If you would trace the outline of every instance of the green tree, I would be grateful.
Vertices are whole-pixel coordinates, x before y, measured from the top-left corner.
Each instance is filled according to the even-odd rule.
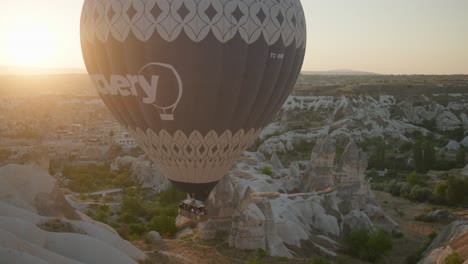
[[[172,217],[163,215],[161,216],[154,216],[147,225],[146,227],[147,231],[156,231],[162,235],[166,237],[168,237],[172,236],[177,232],[177,228],[175,224],[175,217]]]
[[[414,164],[416,171],[421,172],[425,171],[424,170],[424,166],[423,153],[422,146],[421,142],[416,142],[413,146],[413,154]]]
[[[439,202],[445,202],[446,200],[447,194],[447,190],[448,188],[447,183],[443,182],[440,182],[435,185],[433,193],[437,198]]]
[[[412,173],[406,176],[406,182],[412,186],[419,185],[423,186],[424,184],[425,186],[425,182],[422,176],[419,174],[415,172],[412,172]]]
[[[135,185],[135,182],[130,178],[130,174],[129,172],[125,172],[115,177],[112,181],[112,185],[116,187],[123,188],[131,187],[131,186]]]
[[[436,163],[436,158],[435,149],[433,143],[430,141],[426,141],[424,145],[423,152],[423,160],[424,158],[423,167],[423,172],[427,172],[429,170],[433,169]]]
[[[457,153],[456,157],[456,161],[457,167],[462,168],[465,166],[466,154],[466,150],[464,146],[461,146]]]
[[[392,247],[392,242],[389,234],[383,229],[380,228],[376,230],[370,229],[356,229],[352,231],[349,235],[345,237],[344,242],[345,246],[350,254],[365,260],[375,263],[391,251]]]
[[[366,259],[374,263],[376,262],[383,256],[390,252],[392,248],[392,243],[391,239],[389,235],[386,231],[382,229],[378,229],[375,233],[371,234],[367,242]]]
[[[141,217],[145,215],[146,215],[146,211],[140,201],[141,200],[136,197],[126,197],[122,199],[121,206],[121,214],[128,214]]]

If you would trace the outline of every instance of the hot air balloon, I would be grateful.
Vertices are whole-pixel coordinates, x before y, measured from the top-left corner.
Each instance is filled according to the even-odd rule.
[[[113,114],[176,187],[204,201],[217,183],[241,155],[254,141],[262,130],[280,109],[293,88],[301,69],[305,53],[306,39],[305,17],[300,0],[85,0],[81,20],[81,41],[83,57],[91,79],[103,100]]]

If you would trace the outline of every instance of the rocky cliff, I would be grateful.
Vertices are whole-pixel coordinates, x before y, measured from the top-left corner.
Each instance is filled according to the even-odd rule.
[[[111,227],[91,220],[74,211],[64,198],[63,194],[57,186],[55,181],[47,172],[37,165],[18,165],[12,164],[0,168],[0,263],[70,263],[74,264],[87,263],[120,263],[124,264],[137,263],[136,260],[146,258],[145,254],[120,237]]]
[[[468,264],[468,220],[459,220],[461,221],[456,221],[451,224],[443,229],[440,233],[434,240],[428,248],[423,254],[423,258],[418,264],[444,264],[447,257],[451,254],[456,253],[464,260],[465,260],[464,264]]]
[[[275,169],[276,166],[257,160],[254,155],[242,158],[214,190],[208,200],[208,208],[212,218],[201,226],[201,235],[203,239],[228,238],[230,246],[241,249],[265,249],[270,255],[291,257],[298,252],[313,252],[335,256],[339,239],[350,230],[359,227],[370,227],[374,224],[380,225],[389,230],[395,230],[399,228],[395,222],[385,216],[375,201],[364,178],[364,174],[367,164],[366,160],[354,142],[350,142],[341,156],[339,162],[335,161],[336,150],[332,138],[324,138],[315,145],[311,160],[302,171],[297,164],[287,169]],[[274,167],[272,176],[261,174],[265,166]],[[304,186],[303,181],[310,184]]]

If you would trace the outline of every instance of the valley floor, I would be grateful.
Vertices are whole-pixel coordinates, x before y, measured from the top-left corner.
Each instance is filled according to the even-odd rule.
[[[189,264],[196,263],[214,263],[218,264],[231,263],[247,263],[248,260],[259,259],[260,263],[307,263],[307,260],[299,258],[290,260],[265,256],[259,258],[259,252],[255,251],[242,251],[229,248],[227,242],[223,241],[204,241],[198,238],[196,228],[195,231],[177,239],[167,239],[157,244],[150,246],[141,241],[133,243],[138,247],[146,252],[151,258],[146,263],[185,263]],[[381,192],[374,192],[379,203],[387,215],[391,216],[401,226],[401,230],[403,234],[403,238],[393,238],[393,249],[389,256],[387,256],[381,263],[406,263],[406,259],[417,251],[427,243],[428,239],[428,235],[434,232],[437,233],[446,225],[437,223],[427,223],[413,220],[415,216],[425,213],[431,206],[424,203],[415,203],[399,197],[394,197],[387,193]],[[340,256],[335,263],[357,264],[366,263],[362,261],[345,256]],[[466,212],[460,211],[459,214],[465,214],[466,218]]]

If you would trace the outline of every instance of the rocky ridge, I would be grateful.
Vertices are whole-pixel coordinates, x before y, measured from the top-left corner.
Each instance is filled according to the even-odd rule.
[[[466,260],[463,264],[468,264],[468,220],[460,220],[454,222],[448,226],[443,229],[440,233],[433,241],[426,251],[423,254],[423,258],[418,264],[444,264],[446,259],[448,255],[455,253],[459,254],[461,258]]]
[[[370,93],[366,92],[331,96],[326,95],[308,96],[290,96],[284,105],[276,122],[268,126],[260,136],[266,141],[260,146],[259,151],[264,154],[270,155],[274,152],[281,153],[292,151],[304,141],[311,142],[322,136],[329,135],[334,138],[352,138],[356,141],[360,141],[378,136],[383,136],[405,141],[411,141],[405,134],[417,131],[427,135],[429,126],[441,131],[450,131],[458,129],[468,129],[468,93],[438,93],[430,94],[402,95],[390,92],[386,94]],[[457,142],[453,142],[444,150],[449,152],[457,150],[460,145],[468,145],[468,138]]]
[[[212,218],[201,226],[201,237],[205,239],[227,238],[230,246],[240,249],[263,249],[273,256],[281,256],[292,257],[299,252],[307,252],[311,248],[316,253],[335,256],[340,238],[352,229],[360,227],[372,227],[375,223],[389,230],[398,230],[398,225],[386,216],[376,202],[364,177],[364,173],[367,166],[365,158],[354,142],[350,142],[338,161],[335,161],[336,151],[333,140],[328,136],[318,141],[312,153],[310,162],[301,170],[301,164],[293,164],[289,169],[282,169],[275,165],[259,161],[254,153],[249,153],[241,159],[213,191],[208,200],[208,208]],[[271,176],[262,174],[262,169],[266,166],[274,168]],[[273,155],[272,162],[277,162]]]

